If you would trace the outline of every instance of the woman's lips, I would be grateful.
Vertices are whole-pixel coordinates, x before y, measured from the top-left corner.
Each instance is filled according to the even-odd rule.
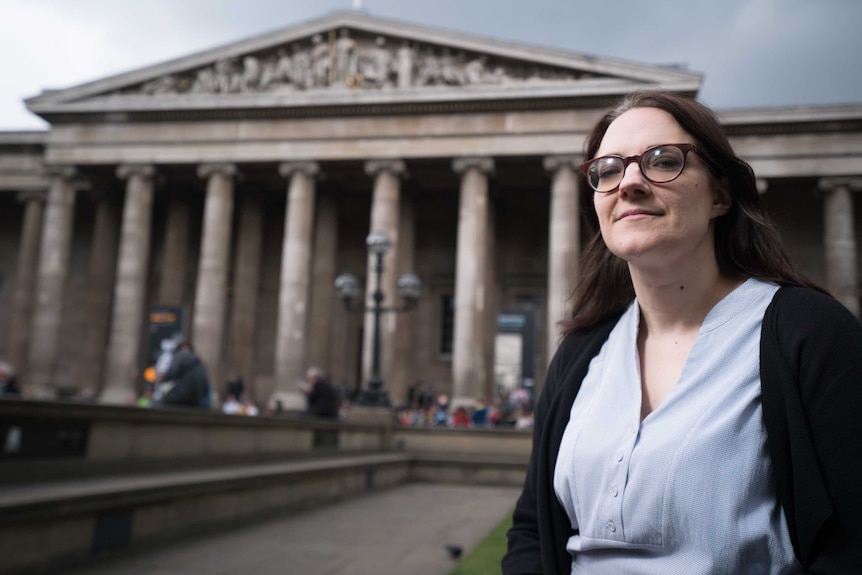
[[[623,211],[617,218],[617,222],[618,221],[626,219],[630,220],[641,219],[658,215],[658,213],[653,211],[642,209],[634,209],[630,210]]]

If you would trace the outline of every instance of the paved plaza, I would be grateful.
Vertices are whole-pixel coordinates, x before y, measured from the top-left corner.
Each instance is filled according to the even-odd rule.
[[[67,573],[71,575],[228,575],[250,573],[257,575],[293,574],[312,575],[448,575],[456,564],[444,548],[448,543],[463,546],[465,556],[511,511],[519,493],[518,488],[412,483],[314,510],[232,530],[205,538],[189,539],[172,546],[122,556]]]

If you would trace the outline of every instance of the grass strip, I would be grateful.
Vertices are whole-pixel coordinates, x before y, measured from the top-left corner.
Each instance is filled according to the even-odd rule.
[[[512,524],[512,514],[511,509],[504,518],[484,540],[466,557],[457,565],[450,575],[492,575],[501,573],[501,560],[507,549],[507,542],[506,533]]]

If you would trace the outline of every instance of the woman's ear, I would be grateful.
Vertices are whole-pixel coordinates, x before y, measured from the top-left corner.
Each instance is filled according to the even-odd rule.
[[[725,178],[716,188],[714,195],[712,209],[712,214],[714,218],[724,215],[729,211],[733,203],[728,188],[728,184]]]

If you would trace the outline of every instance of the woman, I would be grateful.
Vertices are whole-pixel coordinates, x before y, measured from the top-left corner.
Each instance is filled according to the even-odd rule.
[[[714,113],[690,99],[658,92],[638,92],[601,118],[588,136],[582,170],[593,193],[585,196],[585,210],[597,229],[586,250],[574,306],[536,409],[532,455],[525,484],[514,513],[504,574],[714,574],[862,573],[862,351],[862,326],[845,308],[794,271],[760,200],[751,168],[735,155]]]

